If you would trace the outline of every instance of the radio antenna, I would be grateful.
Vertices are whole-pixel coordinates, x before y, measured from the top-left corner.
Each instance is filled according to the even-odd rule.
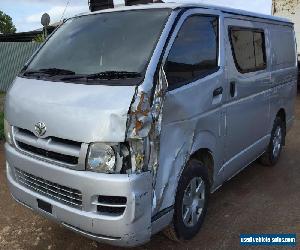
[[[60,22],[62,21],[65,14],[67,8],[70,3],[70,0],[68,0],[66,4],[65,8],[61,17]]]

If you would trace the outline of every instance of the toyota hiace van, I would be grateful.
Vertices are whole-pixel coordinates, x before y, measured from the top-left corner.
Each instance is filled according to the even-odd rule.
[[[213,6],[193,4],[170,4],[158,3],[154,4],[117,8],[79,15],[65,21],[45,42],[27,63],[8,91],[5,105],[6,169],[10,191],[16,201],[72,230],[99,241],[122,246],[135,246],[149,241],[152,235],[162,230],[171,237],[178,240],[190,239],[198,233],[206,213],[209,195],[259,157],[262,164],[272,166],[278,161],[285,142],[285,136],[293,123],[297,80],[297,66],[296,45],[293,24],[285,19]]]

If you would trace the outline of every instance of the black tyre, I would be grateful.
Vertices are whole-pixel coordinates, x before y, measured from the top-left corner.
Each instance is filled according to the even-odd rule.
[[[165,235],[169,238],[176,241],[184,240],[188,240],[194,237],[199,231],[204,220],[206,214],[209,195],[209,185],[207,169],[200,162],[196,160],[190,160],[184,170],[179,181],[179,182],[175,199],[174,211],[174,215],[172,224],[164,231]]]
[[[270,142],[267,149],[265,153],[261,156],[260,161],[263,165],[270,166],[274,166],[278,161],[280,157],[283,145],[284,145],[285,139],[285,127],[284,123],[280,117],[276,117],[271,134],[271,137]]]

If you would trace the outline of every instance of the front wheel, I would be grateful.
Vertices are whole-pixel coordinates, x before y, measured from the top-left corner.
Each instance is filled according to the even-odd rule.
[[[174,211],[174,215],[172,224],[164,231],[165,235],[169,238],[176,241],[184,240],[188,240],[194,237],[199,231],[204,220],[205,215],[207,210],[207,206],[209,193],[209,185],[207,169],[200,162],[196,160],[190,160],[184,170],[179,181],[178,187],[175,199]]]
[[[282,149],[285,139],[285,128],[284,123],[280,117],[276,117],[271,134],[271,137],[270,142],[266,151],[261,157],[260,160],[263,165],[270,166],[274,166],[278,161],[279,160]]]

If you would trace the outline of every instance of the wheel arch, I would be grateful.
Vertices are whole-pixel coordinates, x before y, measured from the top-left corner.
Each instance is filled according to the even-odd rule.
[[[214,180],[214,159],[212,151],[208,148],[200,148],[191,155],[190,158],[191,159],[199,160],[207,170],[208,172],[208,176],[210,184],[212,187]]]
[[[285,124],[286,122],[286,113],[284,108],[280,108],[277,113],[276,116],[276,117],[280,117]]]
[[[286,135],[286,112],[284,108],[280,108],[277,113],[276,116],[277,117],[278,117],[283,121],[284,127],[284,135]],[[285,145],[285,140],[283,142]]]

